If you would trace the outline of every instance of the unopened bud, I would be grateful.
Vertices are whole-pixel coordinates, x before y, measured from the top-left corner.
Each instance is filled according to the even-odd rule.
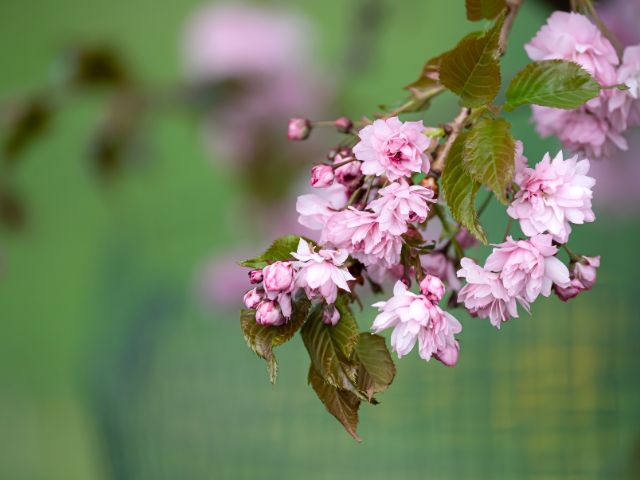
[[[334,180],[334,172],[332,166],[323,164],[313,166],[311,173],[311,178],[309,183],[312,187],[317,188],[324,188],[328,187],[332,185]]]
[[[263,278],[263,273],[261,269],[254,269],[256,270],[251,270],[248,275],[249,275],[250,283],[255,284],[262,282]]]
[[[335,326],[340,319],[340,315],[338,311],[334,305],[328,305],[323,311],[323,324]]]
[[[293,118],[289,120],[288,129],[288,139],[297,141],[304,140],[308,138],[311,131],[311,123],[308,119],[300,118]]]
[[[337,128],[338,132],[346,134],[350,133],[353,127],[353,124],[351,120],[346,117],[341,117],[337,119],[336,119],[334,123],[335,127]]]

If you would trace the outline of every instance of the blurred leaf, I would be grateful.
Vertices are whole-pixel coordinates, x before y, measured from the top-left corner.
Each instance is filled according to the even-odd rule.
[[[475,205],[475,197],[480,187],[480,183],[475,181],[466,170],[463,160],[467,133],[461,133],[453,144],[447,158],[442,176],[442,184],[446,201],[455,220],[464,226],[483,243],[487,244],[487,239],[483,229],[478,220]]]
[[[26,213],[23,201],[16,193],[3,186],[0,190],[0,222],[5,226],[11,229],[19,229],[25,224],[26,218]]]
[[[502,10],[506,7],[506,0],[466,0],[466,6],[467,18],[472,21],[476,21],[484,19],[492,19],[498,16]]]
[[[14,159],[31,143],[35,140],[45,131],[50,122],[53,111],[52,107],[46,100],[36,97],[7,107],[6,118],[6,126],[3,127],[6,131],[3,141],[3,151],[7,159]]]
[[[506,94],[507,101],[503,107],[509,111],[521,105],[528,104],[534,104],[553,108],[570,109],[576,108],[598,95],[601,88],[598,82],[585,70],[576,63],[562,60],[542,60],[528,65],[513,78],[507,89]]]
[[[423,67],[420,77],[415,81],[405,87],[406,90],[409,90],[414,98],[422,98],[429,97],[434,93],[438,91],[442,88],[439,78],[442,59],[446,53],[444,53],[427,61]]]
[[[506,190],[513,178],[515,163],[515,149],[514,140],[510,133],[511,124],[503,119],[482,118],[475,123],[467,135],[464,148],[463,161],[465,167],[473,179],[493,191],[498,199],[504,204],[508,203],[506,196]]]
[[[356,357],[358,364],[357,380],[359,389],[366,394],[371,403],[375,394],[384,392],[392,382],[396,373],[396,369],[383,337],[373,334],[364,332],[359,335],[359,340],[355,352]]]
[[[323,314],[324,304],[318,304],[312,310],[307,321],[301,331],[301,335],[310,357],[313,366],[323,378],[333,386],[359,394],[355,386],[357,367],[349,359],[358,341],[358,328],[353,316],[344,304],[340,296],[336,304],[341,316],[340,320],[335,326],[323,324]]]
[[[488,104],[494,99],[500,89],[499,42],[500,31],[504,21],[504,15],[501,15],[490,30],[481,36],[469,35],[459,42],[454,49],[445,54],[440,67],[440,81],[449,89],[460,96],[460,105],[472,107]]]
[[[356,441],[361,442],[361,438],[357,434],[356,430],[358,422],[358,410],[361,402],[359,398],[351,392],[337,388],[325,381],[311,364],[309,371],[308,378],[308,382],[311,386],[328,411],[343,425],[345,429]]]
[[[292,315],[288,322],[281,326],[267,326],[258,324],[255,319],[255,311],[244,309],[241,310],[241,314],[240,321],[245,340],[250,348],[259,356],[266,361],[269,373],[269,378],[272,384],[276,382],[277,374],[277,363],[273,348],[281,345],[291,339],[304,322],[309,312],[310,304],[309,300],[304,297],[294,302]]]
[[[269,262],[287,260],[292,258],[291,253],[296,251],[301,237],[293,235],[287,235],[275,240],[269,248],[261,255],[252,259],[247,260],[240,262],[240,265],[251,268],[263,268],[268,265]]]

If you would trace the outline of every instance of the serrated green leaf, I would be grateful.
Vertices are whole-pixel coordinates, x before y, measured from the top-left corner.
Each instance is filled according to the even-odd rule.
[[[469,107],[475,107],[491,103],[499,91],[500,85],[499,44],[500,31],[504,22],[504,13],[498,17],[493,27],[482,36],[469,35],[459,42],[457,46],[446,54],[442,60],[440,71],[440,81],[449,89],[460,96],[460,104]]]
[[[269,264],[270,262],[277,261],[287,260],[292,258],[291,253],[296,251],[301,237],[294,235],[287,235],[275,240],[269,248],[261,255],[252,259],[247,260],[240,262],[240,265],[251,268],[263,268]]]
[[[442,59],[447,52],[430,59],[424,64],[420,77],[415,81],[405,87],[405,89],[409,90],[415,98],[421,98],[433,91],[440,88],[439,73]]]
[[[328,411],[342,424],[345,429],[356,441],[362,442],[356,431],[358,423],[358,410],[361,403],[359,398],[351,392],[337,388],[325,381],[312,365],[309,370],[308,381],[311,386]]]
[[[367,395],[368,399],[371,403],[375,394],[384,392],[392,382],[395,376],[396,369],[383,337],[378,335],[363,332],[359,336],[359,340],[355,351],[356,363],[358,364],[357,383],[358,388]]]
[[[292,338],[296,332],[302,325],[308,316],[310,305],[309,299],[301,298],[293,303],[293,308],[291,317],[287,323],[281,326],[269,326],[258,324],[255,319],[255,310],[242,309],[240,320],[241,326],[245,340],[250,348],[260,357],[266,361],[271,383],[275,383],[277,376],[277,363],[273,348],[281,345]]]
[[[498,199],[504,204],[508,203],[506,192],[507,186],[512,182],[515,164],[515,149],[514,140],[510,133],[511,124],[503,119],[482,118],[476,122],[467,134],[463,156],[463,164],[473,179],[493,191]]]
[[[481,183],[475,181],[466,170],[463,160],[467,133],[461,133],[453,144],[447,157],[442,177],[442,184],[446,201],[455,220],[464,226],[483,243],[487,244],[487,239],[483,229],[478,220],[475,205],[475,198]]]
[[[504,108],[509,111],[521,105],[530,104],[563,109],[575,109],[600,93],[601,88],[598,82],[585,70],[579,65],[573,62],[561,60],[542,60],[528,65],[513,78],[506,91],[506,101]]]
[[[301,331],[301,336],[309,354],[313,366],[323,378],[333,386],[359,394],[356,385],[357,366],[349,359],[357,344],[359,332],[354,318],[349,309],[344,303],[343,296],[339,296],[336,302],[336,307],[340,313],[341,317],[338,323],[334,326],[324,324],[322,319],[324,304],[319,304],[313,307],[305,324]]]
[[[476,21],[484,19],[492,19],[498,16],[502,10],[506,7],[506,0],[466,0],[466,6],[467,18],[472,21]]]

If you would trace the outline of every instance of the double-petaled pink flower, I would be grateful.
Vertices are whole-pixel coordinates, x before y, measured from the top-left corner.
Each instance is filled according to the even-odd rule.
[[[520,189],[516,194],[513,201],[507,210],[508,215],[518,220],[525,235],[530,236],[547,232],[558,242],[565,243],[568,239],[571,229],[570,223],[579,224],[595,221],[595,217],[591,204],[593,194],[592,189],[596,181],[587,175],[589,168],[589,160],[578,161],[575,156],[564,161],[561,150],[552,161],[548,153],[534,168],[526,168],[519,176]]]
[[[351,254],[367,266],[379,263],[389,268],[399,263],[402,244],[401,236],[390,233],[381,222],[377,214],[373,212],[357,210],[351,207],[345,210],[336,213],[329,217],[322,232],[321,242],[327,242],[341,248],[348,249]]]
[[[433,190],[417,185],[408,185],[405,181],[401,181],[392,183],[378,192],[378,197],[367,206],[378,215],[378,219],[383,229],[395,235],[401,235],[407,231],[407,222],[423,222],[427,217],[429,210],[428,203],[435,201]]]
[[[446,365],[452,366],[456,364],[459,350],[459,345],[454,334],[461,333],[462,327],[458,320],[442,309],[425,295],[410,292],[402,281],[397,281],[394,287],[393,296],[390,300],[379,302],[373,305],[380,311],[371,328],[377,333],[388,328],[393,328],[391,339],[391,346],[399,358],[409,353],[418,342],[419,356],[427,361],[434,357]]]
[[[296,206],[296,210],[299,214],[298,223],[312,230],[322,230],[330,217],[338,210],[346,206],[348,199],[348,195],[346,187],[338,183],[335,183],[328,188],[321,190],[322,195],[314,194],[301,195],[297,199]]]
[[[304,289],[310,299],[323,297],[328,304],[334,304],[339,289],[349,292],[348,281],[355,280],[344,265],[349,253],[345,250],[337,250],[321,249],[316,252],[304,239],[300,239],[297,251],[291,253],[298,261],[294,262],[297,272],[295,285]]]
[[[424,126],[422,121],[412,122],[401,122],[396,116],[388,119],[379,119],[359,131],[360,142],[353,149],[355,157],[363,162],[361,168],[363,175],[385,175],[392,181],[402,177],[406,177],[415,172],[429,172],[429,158],[425,151],[431,142],[424,134]]]

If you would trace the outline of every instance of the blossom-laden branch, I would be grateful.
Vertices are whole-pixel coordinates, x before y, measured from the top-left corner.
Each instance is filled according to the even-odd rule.
[[[599,150],[582,148],[578,140],[598,141],[583,130],[590,128],[588,117],[597,114],[606,124],[625,128],[638,122],[639,55],[632,49],[619,68],[613,47],[589,19],[576,13],[556,12],[525,49],[533,61],[507,85],[505,105],[493,104],[501,86],[500,63],[521,0],[466,0],[469,20],[492,19],[489,30],[464,37],[454,48],[426,62],[418,79],[407,87],[411,96],[390,112],[342,129],[345,121],[325,122],[349,137],[330,153],[328,162],[313,166],[310,184],[317,192],[298,197],[299,224],[318,232],[316,241],[290,236],[279,240],[260,257],[244,262],[256,287],[247,293],[241,324],[247,341],[275,372],[272,348],[291,338],[291,330],[299,328],[311,360],[309,381],[325,406],[356,440],[357,413],[361,402],[377,403],[374,396],[387,390],[396,370],[380,332],[391,328],[390,346],[400,359],[417,347],[419,357],[427,361],[435,359],[448,366],[456,366],[461,351],[457,338],[463,324],[445,309],[462,305],[472,317],[485,318],[497,329],[542,296],[557,295],[563,302],[594,286],[600,259],[573,253],[567,246],[573,226],[596,220],[591,205],[595,180],[589,176],[590,161],[583,152],[598,153],[607,141],[622,143],[618,137],[602,136]],[[574,155],[547,155],[533,167],[529,167],[522,142],[513,138],[510,124],[501,114],[524,105],[533,105],[534,118],[569,115],[573,123],[553,124],[566,131]],[[507,206],[509,226],[503,242],[495,246],[483,265],[466,256],[469,249],[488,239],[478,217],[494,197]],[[461,109],[449,124],[427,128],[422,121],[402,121],[397,115],[427,110],[429,100],[446,89],[459,96]],[[357,289],[368,283],[375,294],[388,282],[394,284],[392,298],[372,304],[379,311],[371,327],[374,334],[360,333],[349,304],[360,301]],[[320,123],[296,118],[290,123],[289,138],[302,141]],[[476,195],[482,187],[491,193],[477,211],[475,205]],[[525,237],[515,239],[508,233],[515,220]],[[560,244],[571,254],[568,267],[559,257]],[[630,87],[626,91],[601,87],[621,84]],[[299,311],[305,312],[306,319],[300,322]]]

